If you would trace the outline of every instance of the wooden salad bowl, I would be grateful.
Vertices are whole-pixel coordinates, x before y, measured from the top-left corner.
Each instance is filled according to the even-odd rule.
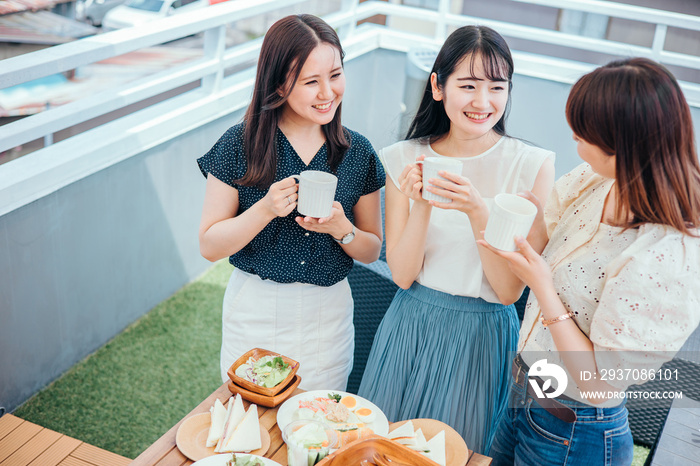
[[[268,397],[273,397],[277,395],[284,389],[288,387],[294,378],[299,367],[299,363],[292,359],[271,351],[259,348],[254,348],[243,355],[232,364],[227,373],[231,381],[236,385],[245,389],[250,392],[262,395]],[[264,356],[281,357],[284,362],[290,365],[291,370],[287,377],[274,387],[268,388],[256,384],[235,374],[237,368],[248,361],[252,357],[255,361]]]
[[[279,393],[274,396],[266,396],[252,392],[231,382],[228,382],[228,390],[233,394],[239,394],[243,399],[259,406],[262,406],[270,408],[275,408],[289,398],[301,382],[301,377],[296,374],[291,383]]]

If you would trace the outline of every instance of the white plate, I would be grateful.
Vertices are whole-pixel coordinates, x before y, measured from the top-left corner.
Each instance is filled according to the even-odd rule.
[[[387,435],[389,431],[389,425],[388,420],[384,413],[374,404],[367,400],[357,395],[345,392],[333,390],[317,390],[313,391],[308,391],[290,398],[283,403],[279,408],[277,414],[277,424],[281,430],[293,420],[293,413],[299,406],[299,401],[313,400],[318,397],[328,397],[329,393],[337,394],[341,396],[353,396],[357,401],[357,408],[364,407],[370,408],[376,415],[374,421],[370,423],[365,423],[367,427],[372,429],[377,435]]]
[[[227,454],[222,454],[211,456],[195,462],[192,466],[225,466],[226,462],[233,456],[229,453]],[[263,462],[265,466],[283,466],[278,463],[267,458],[255,455],[238,454],[236,455],[247,456],[252,456],[259,459]]]

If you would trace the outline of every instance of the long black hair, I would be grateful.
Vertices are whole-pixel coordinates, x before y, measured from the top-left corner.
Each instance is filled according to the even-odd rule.
[[[292,90],[304,64],[312,51],[320,44],[329,44],[339,51],[342,65],[344,54],[340,41],[334,29],[321,19],[313,15],[302,14],[286,16],[273,24],[266,34],[261,49],[252,99],[245,115],[244,143],[247,165],[247,170],[244,176],[235,182],[245,186],[256,186],[266,190],[271,185],[275,177],[277,166],[276,131],[282,114],[283,106]],[[348,138],[341,124],[341,105],[339,105],[331,122],[322,126],[326,141],[329,165],[334,172],[342,160],[349,146]]]
[[[473,72],[475,60],[483,60],[487,79],[494,81],[508,81],[508,99],[505,112],[493,129],[498,135],[506,135],[505,126],[505,120],[510,107],[510,92],[512,88],[512,78],[514,67],[512,56],[509,48],[504,38],[490,27],[469,25],[457,29],[448,37],[438,54],[430,74],[436,73],[438,87],[442,88],[460,63],[466,59],[470,60],[470,68]],[[419,107],[406,135],[406,139],[433,137],[440,138],[449,132],[450,126],[450,121],[445,111],[443,101],[437,101],[433,99],[431,82],[429,77]]]

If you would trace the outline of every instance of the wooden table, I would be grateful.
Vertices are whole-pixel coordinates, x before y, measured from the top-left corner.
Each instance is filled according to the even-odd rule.
[[[230,398],[231,394],[227,387],[227,384],[223,384],[206,399],[132,462],[130,466],[150,466],[154,465],[161,466],[180,466],[189,465],[193,463],[180,452],[176,445],[176,434],[179,427],[185,419],[196,414],[208,412],[217,398],[224,403]],[[282,465],[287,465],[287,450],[276,422],[277,408],[265,408],[258,405],[258,413],[260,420],[260,424],[269,430],[271,441],[270,448],[264,456]],[[470,457],[466,466],[487,466],[491,464],[491,458],[470,451]],[[303,390],[296,389],[292,396],[303,392]],[[250,403],[244,402],[246,409]]]
[[[10,414],[6,414],[0,418],[0,466],[7,466],[127,466],[132,460],[40,426]]]

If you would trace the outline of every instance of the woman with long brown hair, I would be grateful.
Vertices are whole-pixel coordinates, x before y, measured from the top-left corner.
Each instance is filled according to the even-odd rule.
[[[632,442],[625,405],[626,387],[654,378],[661,363],[673,357],[700,322],[700,236],[700,174],[689,107],[675,78],[664,66],[642,57],[611,62],[582,77],[572,88],[565,111],[583,164],[558,180],[546,206],[544,221],[538,224],[542,237],[549,241],[540,257],[524,238],[515,238],[520,251],[508,253],[490,249],[509,261],[512,270],[531,288],[514,363],[509,410],[499,426],[491,453],[496,465],[624,465],[632,462]]]
[[[243,122],[230,128],[197,163],[208,180],[199,235],[202,256],[212,261],[227,257],[234,268],[224,298],[222,323],[221,376],[225,382],[229,366],[248,349],[260,347],[284,354],[300,362],[301,386],[306,389],[322,388],[344,390],[352,366],[354,342],[352,297],[346,277],[355,260],[370,263],[378,258],[382,240],[379,189],[384,185],[384,173],[376,154],[367,139],[341,125],[341,103],[345,88],[342,47],[334,29],[316,16],[302,14],[285,17],[274,24],[267,33],[262,44],[253,95]],[[296,211],[297,185],[293,177],[306,169],[332,173],[339,178],[331,215],[324,218],[302,217]]]

